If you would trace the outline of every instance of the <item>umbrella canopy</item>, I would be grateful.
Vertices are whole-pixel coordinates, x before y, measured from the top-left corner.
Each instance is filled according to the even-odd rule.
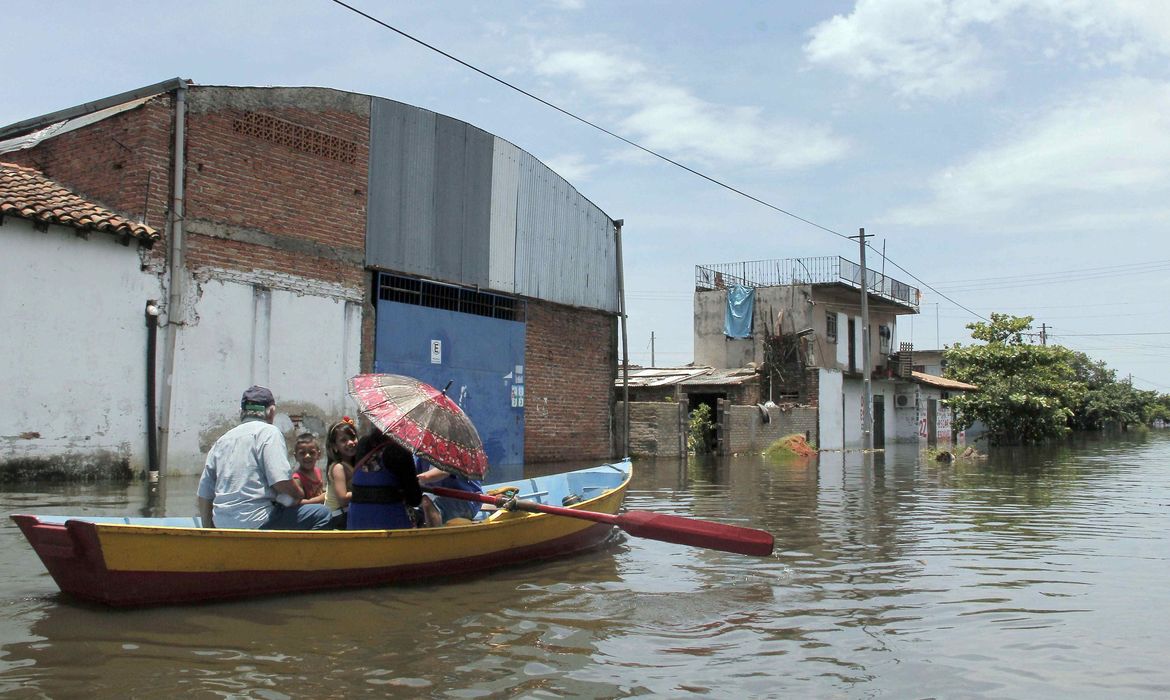
[[[362,413],[379,429],[392,439],[438,468],[474,479],[482,478],[487,468],[487,457],[476,429],[462,409],[443,392],[426,383],[411,377],[391,374],[362,374],[349,379],[349,393],[356,401]]]

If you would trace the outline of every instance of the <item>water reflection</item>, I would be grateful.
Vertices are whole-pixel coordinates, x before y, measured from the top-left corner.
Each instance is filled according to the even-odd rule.
[[[778,539],[774,557],[754,558],[627,537],[584,556],[445,583],[309,595],[199,607],[112,612],[63,601],[13,526],[0,529],[0,548],[10,565],[0,573],[0,599],[9,613],[0,623],[0,692],[19,697],[221,696],[267,698],[344,695],[458,697],[789,696],[846,697],[1159,697],[1170,691],[1170,676],[1161,657],[1170,635],[1157,612],[1170,604],[1167,513],[1170,508],[1170,438],[1157,434],[1044,449],[998,452],[981,461],[936,463],[899,444],[876,454],[830,453],[813,460],[771,461],[761,456],[639,462],[627,506],[769,529]],[[160,487],[83,485],[0,491],[4,508],[10,511],[192,514],[194,479],[169,479]]]

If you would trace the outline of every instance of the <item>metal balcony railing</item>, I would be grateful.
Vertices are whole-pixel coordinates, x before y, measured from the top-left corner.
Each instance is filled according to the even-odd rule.
[[[809,284],[842,283],[861,289],[861,266],[838,256],[821,257],[764,260],[714,264],[696,266],[696,290],[701,291],[737,285],[752,287],[764,287]],[[867,269],[866,282],[871,294],[918,308],[920,295],[919,289],[871,269]]]

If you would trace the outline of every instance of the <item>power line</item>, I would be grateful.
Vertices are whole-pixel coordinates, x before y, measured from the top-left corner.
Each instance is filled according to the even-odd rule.
[[[330,1],[447,58],[500,84],[584,124],[664,161],[689,172],[714,184],[787,216],[847,240],[849,237],[754,196],[625,137],[595,123],[490,73],[406,32],[368,14],[340,0]]]
[[[1140,268],[1148,268],[1155,266],[1158,270],[1170,266],[1170,260],[1158,260],[1138,263],[1130,263],[1118,265],[1062,270],[1057,272],[1037,273],[1026,275],[1019,275],[995,277],[989,277],[949,280],[949,282],[961,286],[967,283],[976,282],[1008,281],[1044,277],[1064,276],[1079,273],[1096,273],[1106,271],[1119,271],[1132,270]]]
[[[1154,335],[1159,336],[1170,335],[1170,332],[1136,332],[1132,333],[1073,333],[1049,334],[1049,338],[1058,337],[1115,337],[1138,336],[1150,336]]]
[[[718,186],[784,215],[846,240],[851,240],[851,237],[812,221],[757,197],[631,140],[557,105],[408,33],[340,0],[330,0],[334,3],[409,40],[441,55],[487,78],[546,106],[572,119],[604,133],[663,161],[675,166]],[[960,304],[920,279],[866,243],[875,253],[923,286],[954,305],[985,321],[989,319]]]

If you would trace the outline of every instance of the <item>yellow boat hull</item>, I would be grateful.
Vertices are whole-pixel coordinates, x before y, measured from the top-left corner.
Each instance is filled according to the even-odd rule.
[[[376,585],[434,577],[457,575],[572,553],[601,544],[613,534],[613,525],[543,513],[500,511],[482,522],[425,529],[353,531],[315,531],[225,530],[152,524],[101,522],[97,519],[39,518],[29,515],[12,515],[63,592],[82,599],[118,606],[180,603],[333,588]],[[607,487],[590,486],[596,494],[571,508],[614,515],[620,510],[633,471],[627,462],[515,483],[539,491],[541,481],[583,474],[603,476]]]

